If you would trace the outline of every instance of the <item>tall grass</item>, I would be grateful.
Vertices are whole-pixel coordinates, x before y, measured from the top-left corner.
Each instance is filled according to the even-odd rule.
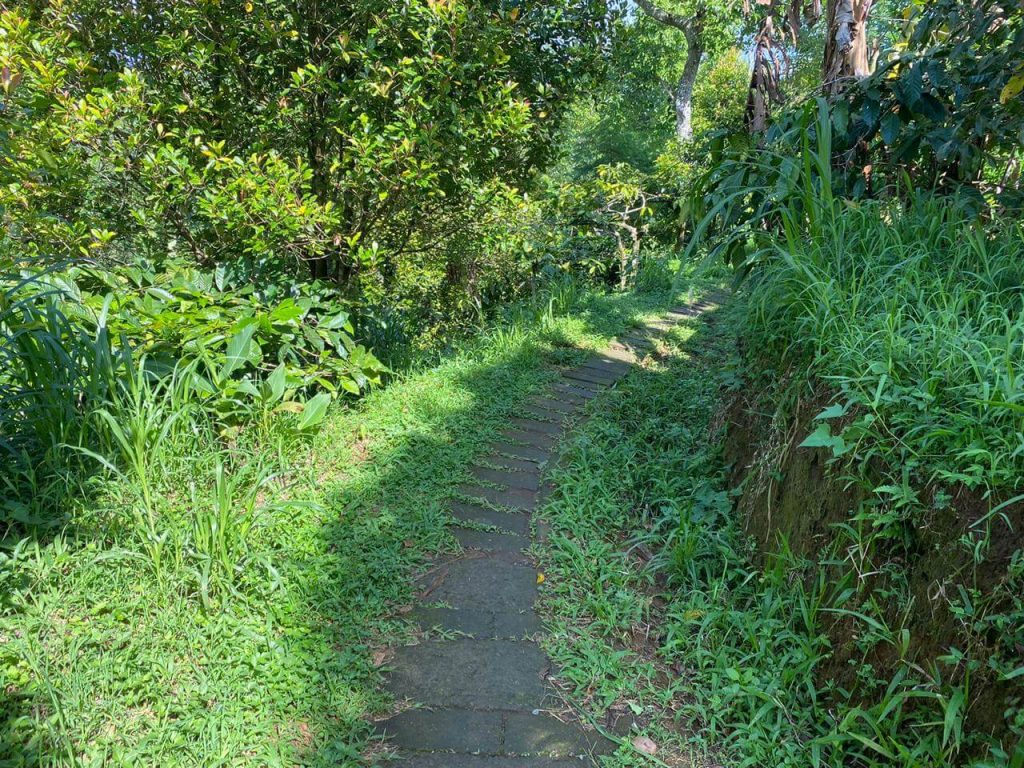
[[[745,330],[746,309],[737,304],[711,329],[688,341],[690,330],[676,329],[671,341],[681,353],[664,368],[631,375],[570,441],[553,478],[556,490],[543,511],[552,528],[544,566],[548,577],[545,597],[553,627],[548,645],[562,678],[599,722],[607,709],[629,707],[637,716],[637,727],[660,746],[659,757],[669,764],[686,750],[680,731],[712,755],[702,763],[750,768],[946,768],[957,765],[990,768],[1020,765],[1021,749],[1012,759],[1001,745],[967,729],[979,667],[992,659],[964,659],[954,648],[935,664],[915,657],[910,631],[883,606],[893,594],[863,593],[864,582],[846,560],[855,535],[838,539],[811,558],[800,557],[782,540],[763,566],[758,564],[733,504],[717,430],[707,430],[737,372],[749,373],[735,356],[734,334]],[[852,624],[854,686],[827,680],[839,649],[827,633],[838,619]],[[637,765],[635,756],[625,743],[609,766]],[[997,619],[1019,627],[1021,615]]]
[[[987,228],[963,214],[953,201],[921,198],[906,210],[875,203],[854,207],[812,196],[801,199],[799,220],[792,209],[783,210],[784,236],[751,279],[750,335],[761,351],[828,382],[836,389],[844,406],[861,414],[847,435],[864,459],[887,451],[896,465],[915,467],[927,482],[964,483],[971,487],[1015,489],[1024,470],[1024,359],[1024,228],[1012,221]]]
[[[39,281],[40,276],[8,272],[0,275],[0,460],[4,470],[0,475],[5,498],[0,516],[0,525],[38,525],[56,522],[53,518],[79,461],[68,450],[68,446],[90,446],[102,439],[91,412],[110,403],[132,364],[128,350],[114,348],[104,323],[98,323],[98,331],[91,336],[67,318],[58,307],[54,292]]]
[[[893,465],[910,469],[923,482],[963,483],[971,487],[1015,489],[1024,470],[1024,315],[1024,226],[1012,219],[979,217],[956,197],[911,190],[894,200],[851,202],[833,192],[841,185],[833,165],[831,116],[826,103],[809,104],[793,129],[802,139],[785,138],[783,145],[804,144],[800,158],[769,150],[738,155],[717,168],[700,191],[711,203],[696,230],[695,246],[718,226],[712,255],[728,254],[746,277],[751,309],[747,324],[753,352],[779,366],[831,384],[845,412],[857,413],[856,423],[844,431],[848,450],[867,461],[882,454]]]

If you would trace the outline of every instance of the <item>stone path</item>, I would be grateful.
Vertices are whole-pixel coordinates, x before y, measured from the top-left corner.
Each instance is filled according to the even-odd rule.
[[[397,768],[564,768],[596,765],[593,756],[614,750],[614,744],[575,722],[562,722],[551,713],[564,709],[547,680],[552,665],[534,639],[543,629],[534,607],[539,573],[526,553],[531,543],[531,515],[544,497],[543,470],[553,455],[564,426],[584,405],[627,373],[652,348],[652,339],[684,317],[694,317],[710,305],[700,303],[676,309],[641,330],[620,337],[607,351],[566,372],[545,392],[531,399],[490,449],[491,453],[472,468],[473,482],[459,487],[460,496],[473,502],[452,501],[453,529],[464,550],[460,557],[438,564],[421,579],[419,601],[411,616],[427,634],[421,643],[399,648],[390,666],[388,688],[406,709],[377,726],[397,752]]]

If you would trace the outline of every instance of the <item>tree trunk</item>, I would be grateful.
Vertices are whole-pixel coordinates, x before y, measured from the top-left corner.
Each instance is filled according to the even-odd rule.
[[[840,93],[851,80],[860,79],[870,74],[869,50],[867,38],[867,21],[874,0],[829,0],[827,15],[828,28],[825,43],[823,67],[823,89],[826,96]]]
[[[772,15],[766,16],[756,37],[745,118],[746,125],[750,133],[761,133],[767,129],[772,102],[778,103],[782,100],[779,85],[781,74],[774,52],[777,46]]]
[[[687,35],[687,58],[674,97],[674,103],[676,118],[676,132],[678,141],[685,144],[693,140],[693,126],[692,121],[694,89],[703,52],[699,44],[697,35]]]

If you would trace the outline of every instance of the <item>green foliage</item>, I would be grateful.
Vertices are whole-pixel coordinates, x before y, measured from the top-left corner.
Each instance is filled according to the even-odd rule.
[[[983,227],[960,198],[935,199],[923,194],[906,208],[893,203],[849,204],[834,195],[830,114],[823,103],[803,116],[804,157],[746,150],[710,174],[709,209],[695,232],[698,239],[714,227],[723,233],[712,252],[721,253],[737,268],[751,271],[751,289],[757,293],[750,331],[777,366],[805,370],[834,384],[848,408],[862,414],[847,430],[864,462],[877,455],[880,444],[899,446],[889,464],[921,473],[920,481],[961,482],[973,487],[1014,488],[1022,469],[1016,437],[1024,428],[1019,409],[1020,383],[1017,363],[1023,330],[1017,318],[1022,278],[1018,256],[1024,233],[1009,220]]]
[[[998,198],[1002,204],[1017,210],[1021,203],[1015,154],[1024,133],[1024,104],[1011,85],[1021,72],[1021,47],[1024,43],[1024,12],[1018,7],[988,1],[969,5],[953,2],[930,3],[922,7],[912,3],[907,12],[906,38],[895,54],[849,96],[849,110],[838,104],[833,117],[844,150],[867,144],[867,162],[874,162],[875,194],[883,183],[896,186],[906,172],[920,185],[971,194],[979,211],[985,205],[984,198]],[[854,182],[854,194],[865,194],[864,182]]]
[[[634,714],[639,731],[659,745],[658,758],[669,764],[678,757],[708,751],[707,762],[741,766],[928,767],[1012,765],[1013,735],[1002,745],[966,728],[985,658],[966,659],[955,649],[932,665],[914,658],[908,629],[890,620],[874,582],[855,570],[849,559],[876,534],[851,528],[812,560],[797,558],[782,541],[762,565],[757,563],[727,489],[719,432],[707,430],[727,393],[753,379],[736,351],[735,334],[743,331],[747,310],[739,304],[713,320],[714,328],[674,330],[669,343],[678,356],[665,366],[635,373],[602,402],[568,446],[555,475],[556,490],[543,513],[552,527],[546,562],[545,600],[552,624],[549,647],[565,684],[582,700],[596,723],[610,710]],[[855,690],[828,681],[838,651],[827,634],[839,621],[852,628],[849,637],[857,649]],[[1010,627],[1020,620],[1011,604],[996,612],[965,605],[964,616],[985,616],[975,630],[979,639],[993,626]],[[627,741],[609,765],[639,765]],[[998,668],[1003,676],[1014,675],[1016,666]],[[1001,642],[1011,642],[1017,630],[1010,630]],[[880,659],[897,660],[883,670]]]
[[[509,186],[526,179],[547,153],[555,115],[568,87],[587,70],[604,25],[602,3],[532,3],[511,11],[462,2],[387,3],[369,0],[351,5],[272,3],[202,6],[156,4],[122,13],[85,0],[50,5],[36,14],[30,6],[3,11],[5,100],[18,109],[5,109],[7,169],[3,208],[15,240],[5,245],[23,250],[60,243],[67,254],[96,245],[90,230],[109,232],[121,251],[161,258],[170,250],[204,264],[227,263],[232,273],[264,281],[276,273],[331,279],[350,291],[363,282],[392,279],[400,255],[439,245],[476,215],[475,191],[498,177]],[[27,183],[43,167],[47,173]]]
[[[113,403],[144,385],[158,393],[188,378],[196,408],[226,442],[251,423],[266,431],[313,427],[311,404],[325,402],[315,391],[361,395],[388,371],[356,336],[400,347],[437,345],[444,336],[478,326],[493,305],[537,290],[532,228],[539,215],[522,188],[547,157],[565,97],[596,65],[607,24],[604,2],[528,3],[509,8],[458,0],[348,3],[126,4],[73,0],[54,3],[13,2],[0,10],[0,331],[5,370],[0,373],[1,437],[17,470],[3,480],[20,489],[9,514],[28,522],[44,507],[53,521],[89,463],[106,461],[121,471],[110,436],[125,425]]]
[[[629,164],[642,173],[650,173],[659,150],[673,137],[672,91],[681,72],[684,52],[676,35],[642,15],[634,19],[620,20],[615,29],[614,45],[601,80],[574,100],[562,128],[559,164],[550,172],[559,181],[583,180],[593,175],[600,165]]]
[[[367,723],[389,710],[373,652],[408,631],[393,611],[411,598],[411,573],[439,549],[452,549],[444,503],[522,402],[552,378],[551,362],[596,346],[669,301],[669,295],[598,295],[565,281],[530,300],[503,308],[504,319],[439,361],[429,358],[347,408],[328,411],[310,445],[294,431],[322,416],[323,397],[308,401],[302,418],[249,423],[226,441],[211,426],[189,370],[158,377],[143,375],[104,406],[127,440],[114,451],[104,450],[116,472],[99,464],[68,504],[74,524],[0,547],[0,756],[15,766],[139,765],[208,766],[225,760],[238,765],[360,766],[377,741]],[[270,388],[281,387],[277,368],[264,382]],[[106,419],[95,414],[89,422],[99,427]]]
[[[693,105],[694,134],[698,136],[724,131],[734,131],[742,129],[749,81],[749,66],[738,48],[729,48],[708,62],[701,73],[694,90]]]

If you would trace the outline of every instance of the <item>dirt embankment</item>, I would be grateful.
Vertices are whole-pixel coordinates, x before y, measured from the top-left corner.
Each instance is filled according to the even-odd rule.
[[[979,539],[979,521],[1001,500],[990,500],[963,487],[947,489],[948,499],[936,499],[934,487],[922,494],[926,512],[916,512],[900,525],[900,537],[876,542],[869,552],[853,551],[835,526],[851,522],[870,494],[871,481],[857,481],[830,461],[829,450],[797,447],[814,430],[813,419],[830,400],[822,396],[799,403],[785,425],[774,424],[765,405],[737,396],[724,413],[727,429],[725,456],[730,465],[733,487],[743,487],[737,509],[762,558],[769,558],[786,546],[798,557],[819,561],[831,558],[831,581],[838,584],[844,577],[869,588],[882,603],[888,627],[909,629],[911,638],[910,659],[926,670],[955,647],[984,662],[1007,639],[994,631],[971,628],[950,609],[950,601],[967,589],[988,612],[1001,610],[1008,570],[1015,552],[1024,546],[1024,502],[1011,505],[980,527],[987,531],[988,542],[978,562],[965,542]],[[821,628],[829,635],[834,653],[820,668],[821,683],[830,679],[859,696],[858,667],[866,661],[881,675],[890,676],[901,662],[893,645],[880,644],[866,651],[858,641],[859,623],[848,617],[835,617]],[[1024,694],[1023,685],[998,681],[983,670],[973,678],[967,728],[1005,735],[1005,711]],[[1024,647],[1016,651],[1024,659]]]

